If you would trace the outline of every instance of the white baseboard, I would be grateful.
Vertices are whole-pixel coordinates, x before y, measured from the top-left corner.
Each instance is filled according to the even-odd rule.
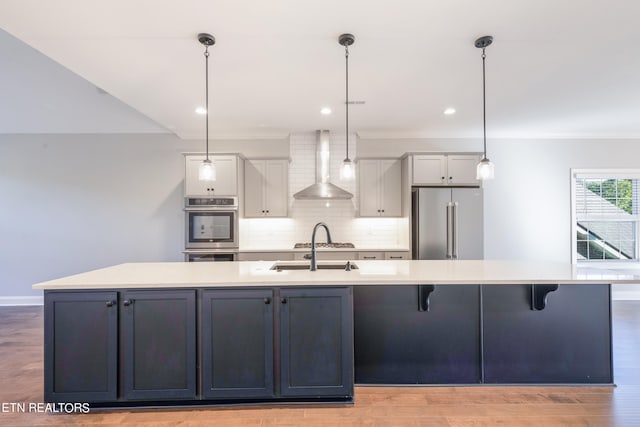
[[[6,297],[0,296],[0,306],[18,306],[39,305],[43,305],[43,296],[20,296]]]

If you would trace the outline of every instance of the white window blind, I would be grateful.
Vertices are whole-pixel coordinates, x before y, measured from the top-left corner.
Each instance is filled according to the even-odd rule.
[[[636,174],[618,174],[594,173],[592,174],[575,174],[574,181],[575,202],[573,216],[575,220],[575,247],[577,260],[638,260],[638,234],[640,218],[639,210],[640,206],[638,195],[640,176]]]

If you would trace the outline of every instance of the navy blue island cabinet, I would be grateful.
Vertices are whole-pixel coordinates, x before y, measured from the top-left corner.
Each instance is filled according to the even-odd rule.
[[[337,402],[353,402],[353,322],[351,287],[342,287],[174,289],[152,289],[45,291],[45,402],[89,402],[96,407],[168,406],[288,401]]]
[[[283,398],[296,399],[329,397],[353,399],[353,350],[352,301],[351,288],[342,287],[334,288],[320,288],[238,289],[204,290],[202,298],[202,342],[203,394],[205,398],[247,398],[262,399]]]
[[[359,286],[354,288],[355,384],[613,384],[612,361],[610,284],[566,284],[425,285]]]

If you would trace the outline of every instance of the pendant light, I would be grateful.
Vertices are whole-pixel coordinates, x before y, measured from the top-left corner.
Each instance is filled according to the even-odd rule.
[[[493,36],[485,36],[478,38],[475,42],[475,47],[482,49],[482,76],[483,98],[483,159],[477,164],[476,179],[481,180],[485,180],[494,179],[494,164],[487,158],[486,153],[486,94],[485,71],[485,60],[486,56],[485,52],[485,48],[492,44],[493,40]]]
[[[206,131],[206,157],[200,165],[199,168],[199,172],[198,176],[200,181],[216,181],[216,170],[215,166],[209,158],[209,116],[208,97],[209,93],[208,86],[208,65],[209,55],[208,48],[215,44],[215,37],[207,33],[200,33],[198,36],[198,41],[205,46],[205,50],[204,54],[205,60],[205,109]]]
[[[346,131],[345,135],[346,141],[346,156],[343,162],[340,174],[341,180],[350,180],[354,178],[354,167],[353,163],[349,157],[349,98],[348,81],[349,83],[348,72],[349,67],[348,62],[349,52],[348,47],[354,43],[355,39],[354,35],[346,33],[339,36],[339,44],[345,47],[345,63],[346,67],[345,82],[346,102],[345,100],[346,122]]]

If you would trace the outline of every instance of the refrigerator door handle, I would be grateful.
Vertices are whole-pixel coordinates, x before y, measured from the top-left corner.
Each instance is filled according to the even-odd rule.
[[[446,259],[452,259],[454,254],[453,249],[453,213],[454,205],[452,202],[448,202],[446,208]]]
[[[452,208],[452,259],[458,259],[458,202],[454,202]]]

